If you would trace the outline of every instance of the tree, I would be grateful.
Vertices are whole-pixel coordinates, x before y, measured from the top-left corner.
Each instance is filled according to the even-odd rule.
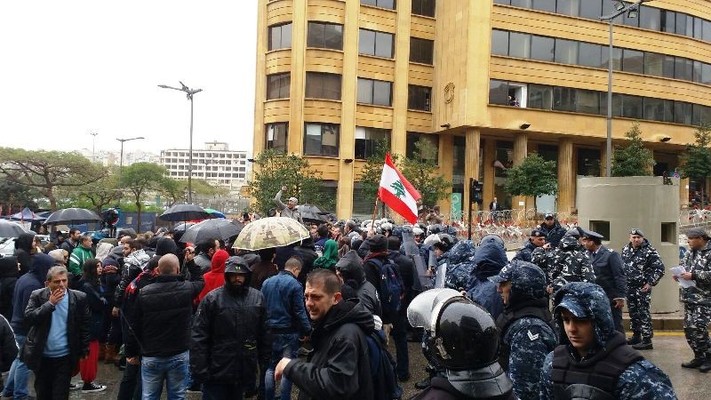
[[[525,158],[521,164],[508,169],[505,185],[505,190],[510,194],[514,196],[527,196],[534,197],[534,210],[537,210],[536,203],[536,197],[543,195],[552,195],[557,193],[557,184],[556,163],[553,161],[546,161],[541,156],[536,153],[531,153]]]
[[[707,190],[706,185],[706,181],[711,175],[711,150],[709,146],[711,143],[711,125],[705,125],[698,127],[695,133],[695,144],[687,144],[687,150],[682,157],[682,164],[681,169],[683,178],[689,178],[700,184],[701,191],[700,196],[700,208],[704,210],[704,194]]]
[[[417,141],[415,144],[415,151],[412,157],[403,157],[401,164],[401,172],[406,178],[420,193],[422,197],[421,202],[426,207],[430,207],[436,204],[440,200],[446,198],[451,189],[451,182],[448,182],[439,172],[439,167],[435,162],[437,149],[427,145],[426,141]]]
[[[119,184],[119,179],[117,175],[112,174],[105,176],[91,185],[87,185],[80,188],[81,189],[74,193],[77,199],[87,202],[99,215],[105,207],[112,205],[120,201],[122,193]]]
[[[187,180],[177,180],[172,178],[166,177],[163,187],[162,194],[167,197],[166,205],[171,206],[176,203],[184,201],[187,191]],[[207,181],[199,179],[192,179],[191,186],[194,199],[198,198],[204,200],[205,198],[224,197],[229,195],[229,190],[225,188],[214,185]]]
[[[123,169],[120,181],[120,185],[132,194],[137,211],[137,224],[139,231],[141,227],[141,213],[143,206],[143,197],[147,192],[154,191],[160,191],[164,189],[166,185],[166,180],[165,176],[167,172],[165,168],[157,164],[141,162],[142,163],[135,163]]]
[[[39,194],[36,189],[8,180],[4,177],[0,177],[0,210],[5,214],[10,214],[19,211],[25,207],[28,207],[32,209],[37,209],[37,205],[34,199],[38,197]]]
[[[375,147],[375,151],[367,158],[360,175],[359,180],[363,190],[363,197],[375,200],[377,195],[385,158],[386,153],[390,151],[390,145],[388,139],[381,139],[376,142]],[[399,158],[397,155],[391,155],[393,162],[397,163]]]
[[[272,149],[268,149],[258,154],[254,160],[254,170],[253,179],[249,183],[249,192],[251,197],[255,199],[256,203],[255,207],[257,211],[265,215],[275,206],[273,199],[282,186],[287,186],[287,193],[283,193],[284,197],[296,196],[302,204],[313,204],[326,209],[334,209],[333,199],[323,193],[322,188],[321,173],[311,169],[307,159],[295,154],[288,155]]]
[[[641,136],[639,125],[636,121],[630,130],[624,134],[629,139],[629,143],[623,147],[616,147],[613,153],[612,167],[611,170],[612,176],[618,177],[631,176],[648,176],[652,175],[655,162],[652,152],[644,146]]]
[[[57,198],[55,192],[58,189],[76,188],[95,183],[107,174],[107,169],[100,165],[93,163],[88,159],[77,153],[71,152],[47,151],[37,151],[9,148],[0,148],[0,173],[5,174],[5,179],[9,182],[26,186],[38,190],[41,195],[47,198],[53,211],[57,209]]]

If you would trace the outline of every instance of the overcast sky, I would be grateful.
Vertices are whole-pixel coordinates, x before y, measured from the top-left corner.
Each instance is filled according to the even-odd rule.
[[[112,2],[97,0],[39,0],[35,1],[0,1],[0,146],[34,149],[71,150],[93,147],[90,132],[96,132],[96,150],[119,151],[117,139],[144,136],[147,140],[125,143],[126,152],[139,148],[157,153],[164,148],[189,148],[189,102],[183,93],[159,88],[158,83],[179,87],[179,80],[192,88],[200,88],[204,91],[195,95],[194,148],[202,148],[205,141],[227,141],[231,149],[251,151],[252,141],[257,12],[257,0],[127,0]]]

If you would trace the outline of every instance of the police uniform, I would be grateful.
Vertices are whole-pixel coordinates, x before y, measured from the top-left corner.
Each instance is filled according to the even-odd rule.
[[[711,321],[711,241],[703,229],[695,228],[687,232],[687,237],[703,237],[706,241],[705,246],[698,250],[689,250],[685,255],[681,263],[686,272],[690,272],[697,286],[686,288],[680,288],[680,301],[684,303],[684,330],[687,341],[694,353],[694,359],[681,365],[687,368],[698,368],[703,372],[711,371],[711,344],[709,340],[708,326]]]
[[[532,255],[533,251],[540,247],[536,246],[530,239],[515,255],[513,259],[530,262],[532,261]],[[533,229],[530,234],[530,238],[541,237],[546,238],[545,233],[538,229]]]
[[[550,284],[555,292],[568,282],[595,282],[596,276],[590,261],[583,247],[578,241],[578,234],[577,230],[574,232],[570,232],[563,237],[557,247],[547,250],[540,248],[535,250],[533,254],[532,262],[540,267],[548,274]]]
[[[650,311],[651,287],[656,285],[664,274],[665,267],[656,249],[645,238],[640,246],[636,248],[630,243],[623,247],[621,254],[627,279],[627,305],[630,317],[630,327],[633,333],[633,338],[629,343],[637,349],[652,349],[651,340],[653,336],[652,323]],[[638,229],[632,229],[629,234],[644,237],[643,232]],[[646,292],[641,289],[649,283],[650,287]]]
[[[584,357],[580,357],[578,352],[570,343],[565,332],[560,332],[560,345],[546,357],[541,376],[540,399],[571,399],[612,400],[649,399],[664,400],[676,398],[671,382],[666,374],[626,343],[625,335],[615,330],[610,307],[606,294],[599,285],[588,283],[570,283],[562,288],[556,295],[554,301],[554,313],[559,326],[563,326],[561,312],[563,308],[579,319],[591,319],[593,326],[593,343]]]

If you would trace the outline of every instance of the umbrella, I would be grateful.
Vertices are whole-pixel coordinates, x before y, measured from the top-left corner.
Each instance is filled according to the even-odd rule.
[[[15,222],[8,220],[0,219],[0,237],[17,237],[24,233],[29,233],[32,231],[27,230],[21,225]]]
[[[19,220],[31,222],[38,221],[42,221],[46,219],[46,217],[43,217],[35,213],[26,207],[21,211],[11,215],[7,218],[14,220]]]
[[[285,217],[267,217],[251,222],[244,227],[233,244],[233,248],[254,251],[269,248],[285,246],[302,240],[309,237],[309,233],[307,229],[297,221],[293,219]]]
[[[66,209],[62,209],[54,212],[45,220],[44,224],[47,225],[72,224],[97,222],[101,222],[102,218],[92,211],[87,209],[79,208],[68,208]]]
[[[217,210],[209,208],[205,208],[204,210],[209,214],[210,214],[211,218],[226,218],[225,214]]]
[[[197,219],[203,219],[210,218],[210,214],[205,211],[202,207],[192,204],[175,204],[158,217],[161,219],[167,221],[185,221]]]
[[[314,205],[307,204],[303,204],[296,207],[301,215],[303,221],[311,223],[319,223],[326,222],[328,213],[323,211],[318,207]]]
[[[225,240],[238,235],[244,226],[240,222],[235,222],[225,219],[208,219],[189,227],[185,232],[180,239],[181,242],[188,243],[199,243],[211,239],[218,239]]]

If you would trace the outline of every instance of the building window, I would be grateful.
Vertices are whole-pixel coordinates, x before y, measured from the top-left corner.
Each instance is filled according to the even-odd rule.
[[[341,25],[322,22],[309,22],[308,26],[307,47],[318,48],[325,48],[329,49],[342,50],[343,44],[343,26]]]
[[[491,53],[494,55],[508,56],[509,32],[500,30],[492,30],[492,34]]]
[[[309,123],[305,123],[304,148],[304,154],[312,156],[329,156],[338,157],[339,129],[339,125],[333,124]]]
[[[357,98],[359,103],[371,104],[375,105],[388,106],[392,106],[392,83],[387,81],[373,80],[372,79],[358,78],[358,89]]]
[[[533,35],[531,39],[531,59],[550,62],[554,61],[554,48],[555,40],[552,38]]]
[[[386,58],[393,58],[393,39],[394,35],[389,33],[363,29],[359,29],[359,53],[361,54],[381,57]]]
[[[434,42],[431,40],[423,39],[419,38],[411,37],[410,42],[410,61],[420,63],[432,65],[433,63],[433,56]]]
[[[438,136],[422,133],[408,132],[406,139],[406,157],[410,158],[414,158],[418,156],[417,151],[417,142],[421,148],[423,145],[427,151],[421,152],[420,156],[427,157],[436,164],[438,163]]]
[[[408,85],[408,109],[426,111],[431,111],[431,88],[427,87],[412,85]]]
[[[337,100],[341,100],[341,75],[335,74],[312,72],[306,72],[306,83],[305,98],[315,98]]]
[[[641,74],[644,72],[643,57],[643,52],[635,50],[625,49],[623,51],[623,62],[622,67],[624,72],[636,73]]]
[[[366,159],[376,154],[379,146],[384,144],[388,149],[389,147],[390,130],[365,127],[355,127],[355,159]]]
[[[278,74],[267,75],[267,99],[289,98],[290,94],[290,73],[282,73]]]
[[[361,0],[361,4],[366,5],[382,8],[390,9],[394,10],[396,6],[396,0]]]
[[[490,80],[489,100],[489,104],[504,105],[508,105],[508,82],[496,80]]]
[[[266,140],[266,148],[287,152],[287,146],[288,123],[284,122],[280,123],[265,124]],[[213,166],[213,170],[215,169]]]
[[[568,64],[572,64],[574,65],[578,63],[578,46],[579,42],[575,41],[568,40],[562,39],[555,39],[555,62],[559,63]]]
[[[435,17],[435,7],[436,3],[435,0],[412,0],[412,14],[431,17]]]
[[[292,23],[286,23],[288,24],[277,25],[269,27],[268,38],[269,36],[268,50],[285,49],[291,47],[292,27]]]

